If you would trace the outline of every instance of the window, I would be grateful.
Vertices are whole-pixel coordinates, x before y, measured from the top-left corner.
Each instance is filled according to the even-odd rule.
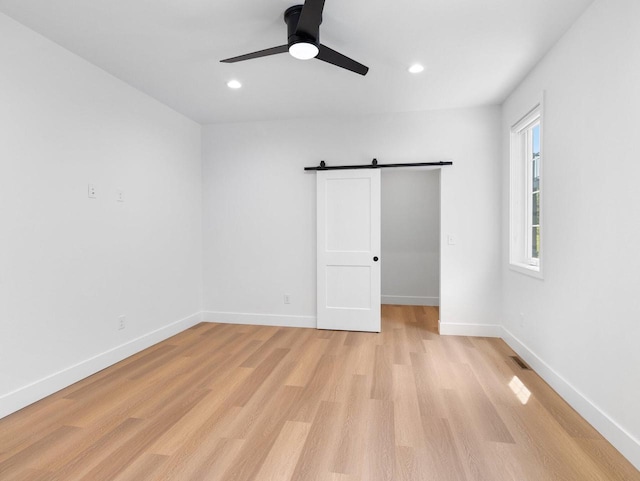
[[[541,273],[542,234],[541,221],[542,217],[541,206],[542,133],[542,103],[540,103],[511,128],[510,177],[510,264],[513,269],[538,277],[542,277]]]

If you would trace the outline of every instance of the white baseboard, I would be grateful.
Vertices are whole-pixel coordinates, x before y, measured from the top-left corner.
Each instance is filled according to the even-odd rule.
[[[439,306],[440,301],[438,297],[414,296],[406,296],[386,295],[382,295],[381,298],[382,304],[400,305],[423,306]]]
[[[203,322],[210,322],[232,324],[260,325],[284,327],[292,327],[313,328],[317,327],[317,318],[313,316],[279,315],[227,312],[203,311]]]
[[[0,395],[0,419],[81,380],[126,358],[191,327],[201,322],[201,313],[198,312],[188,317],[164,326],[90,358],[68,367],[9,393]]]
[[[482,337],[493,337],[497,338],[501,337],[502,332],[502,328],[500,325],[478,324],[452,323],[444,323],[439,321],[439,334],[445,336],[459,336]]]
[[[511,333],[503,327],[501,336],[506,343],[572,407],[598,431],[640,471],[640,441],[628,432],[585,396]]]

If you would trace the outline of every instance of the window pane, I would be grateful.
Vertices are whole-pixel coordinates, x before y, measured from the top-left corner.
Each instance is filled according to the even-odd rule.
[[[540,164],[540,125],[536,124],[532,129],[532,190],[535,191],[539,190],[539,182],[540,174],[539,170]]]
[[[532,135],[533,147],[532,151],[534,155],[535,156],[539,155],[540,151],[540,124],[538,123],[532,127]]]
[[[536,226],[532,227],[532,240],[531,244],[532,246],[532,250],[531,257],[535,259],[539,259],[540,237],[540,228],[539,226]]]
[[[539,259],[540,235],[540,194],[539,190],[540,186],[540,125],[539,123],[531,127],[531,157],[531,181],[530,190],[531,208],[531,258],[535,259]]]
[[[540,220],[539,216],[540,210],[540,194],[539,192],[535,192],[532,196],[532,224],[533,226],[538,225],[540,224]]]

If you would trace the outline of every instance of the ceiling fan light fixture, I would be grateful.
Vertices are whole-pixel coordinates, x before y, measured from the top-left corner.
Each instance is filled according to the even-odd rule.
[[[313,58],[317,56],[319,52],[318,48],[315,44],[306,42],[299,42],[292,44],[289,48],[289,52],[295,59],[305,60]]]
[[[242,83],[237,80],[233,79],[227,82],[227,86],[232,89],[238,89],[242,87]]]
[[[420,64],[416,63],[416,64],[411,65],[408,70],[409,72],[414,74],[423,72],[424,70],[424,66]]]

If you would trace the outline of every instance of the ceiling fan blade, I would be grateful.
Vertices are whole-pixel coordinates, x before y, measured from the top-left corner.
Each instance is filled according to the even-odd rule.
[[[268,56],[288,52],[288,45],[282,45],[275,47],[266,49],[254,52],[247,54],[234,57],[222,60],[219,62],[228,63],[232,63],[247,60]]]
[[[369,68],[362,64],[326,46],[321,44],[319,48],[319,53],[315,58],[323,61],[343,68],[364,76],[368,73]]]
[[[319,27],[322,22],[322,16],[325,0],[306,0],[301,11],[296,30],[296,34],[305,34],[317,40],[318,37]]]

